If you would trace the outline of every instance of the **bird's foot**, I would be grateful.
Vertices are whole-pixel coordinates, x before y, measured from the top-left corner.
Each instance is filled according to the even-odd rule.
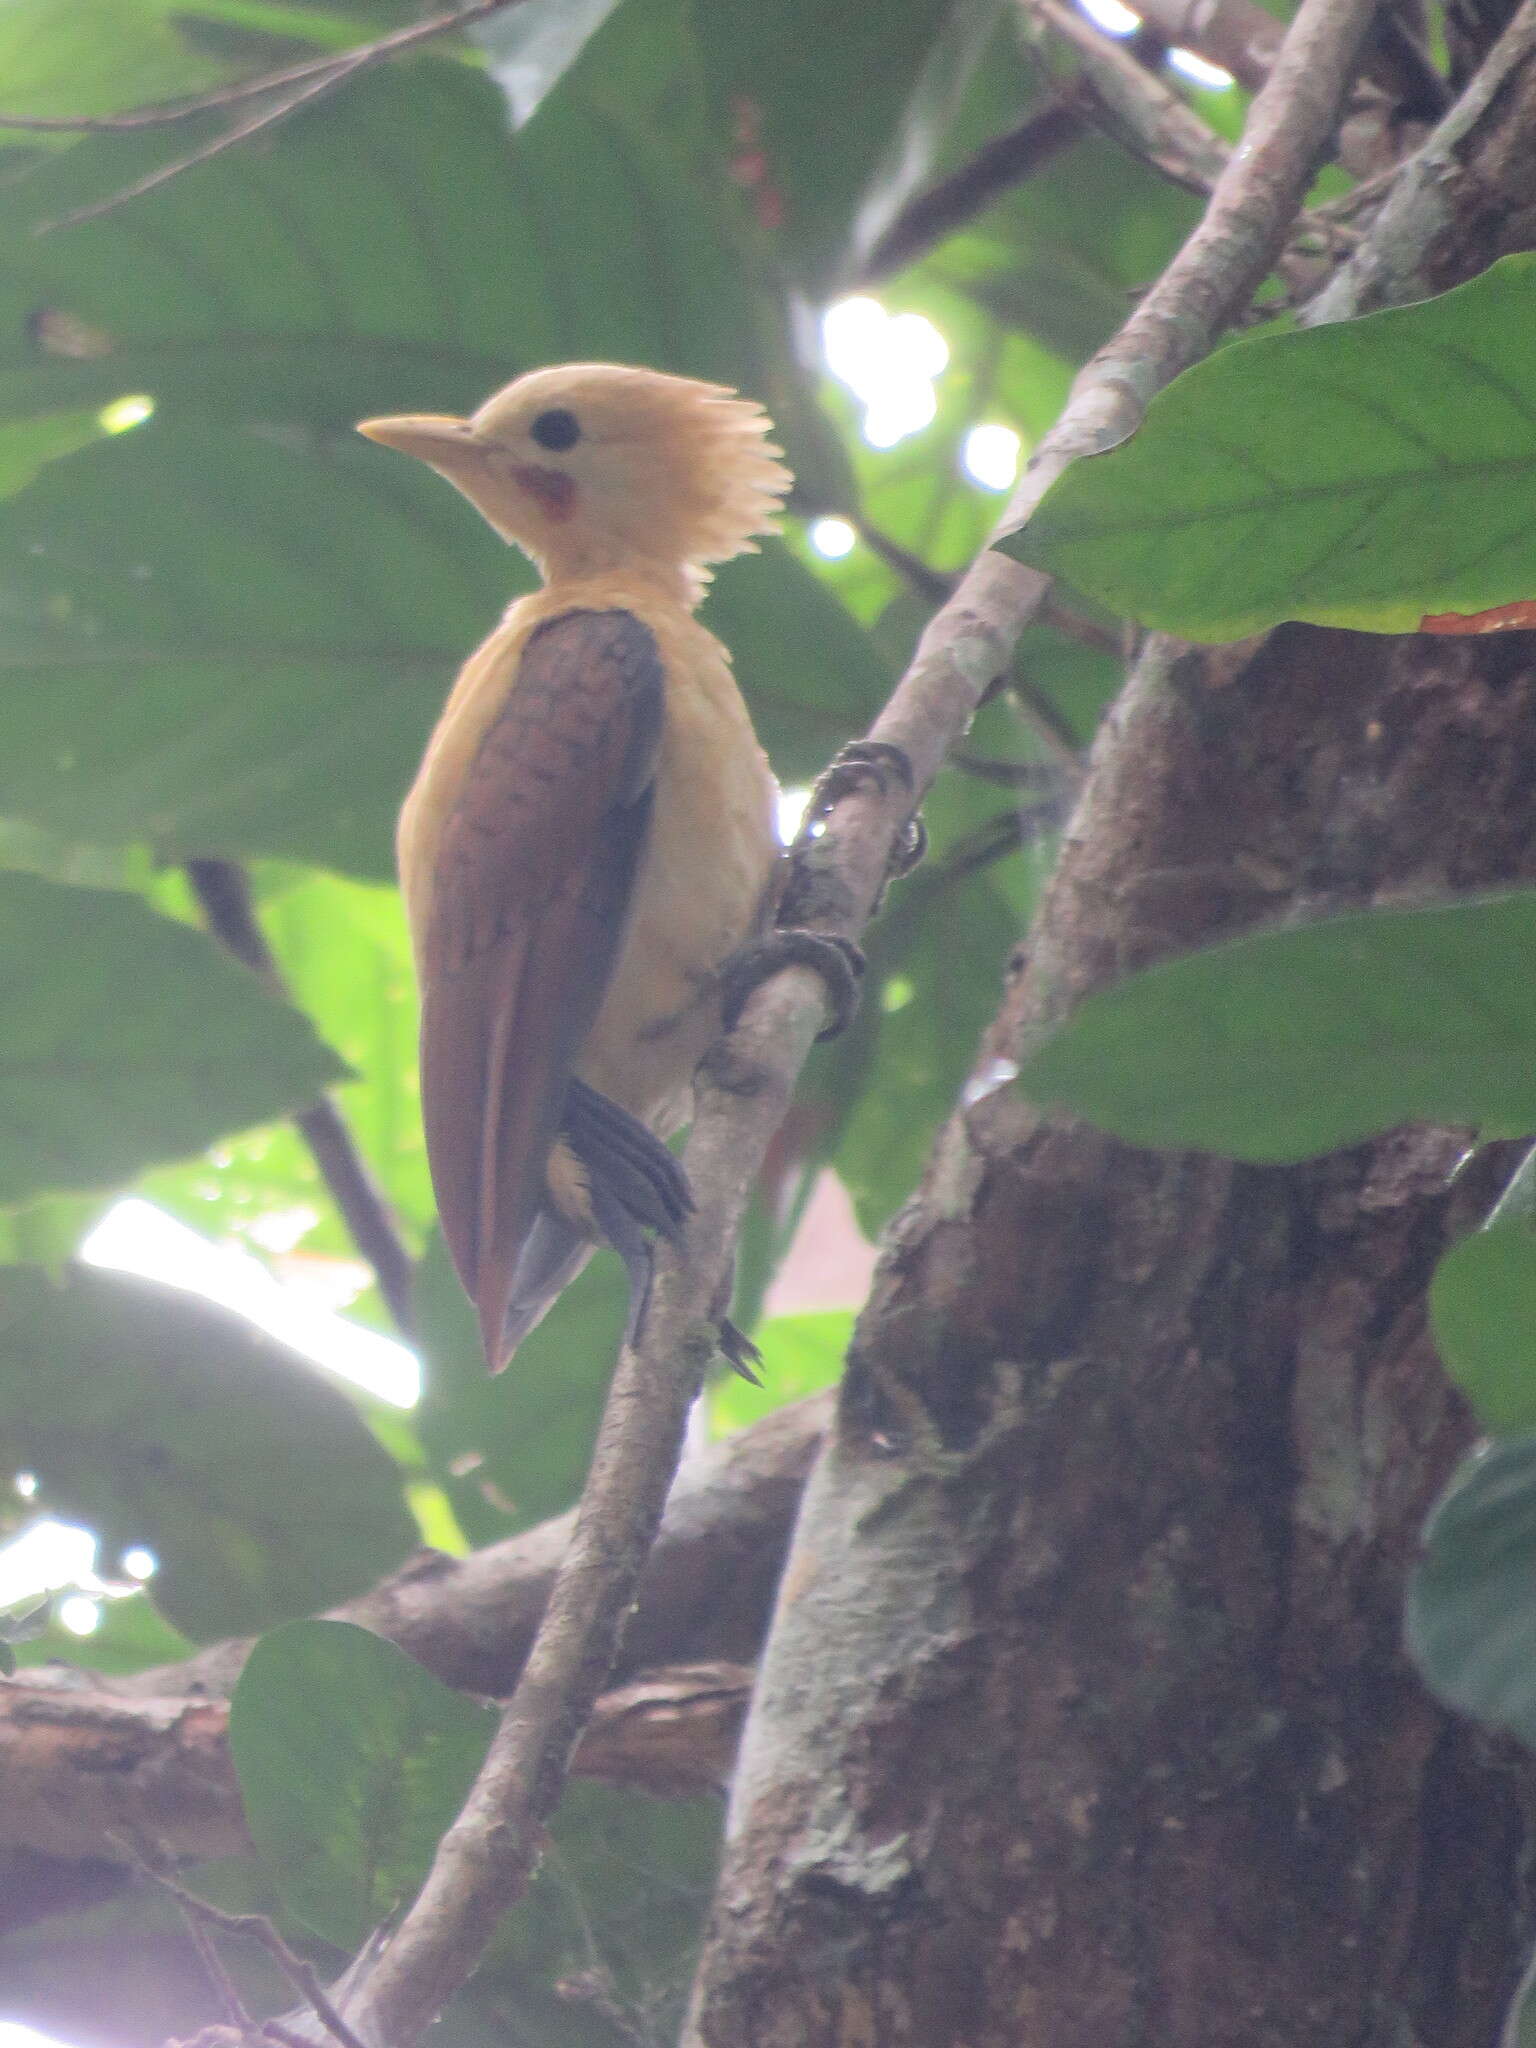
[[[787,966],[807,966],[820,976],[828,994],[831,1019],[818,1035],[818,1042],[835,1038],[846,1029],[856,1012],[866,960],[860,948],[850,939],[799,928],[780,929],[738,949],[720,968],[723,1031],[733,1030],[750,995],[763,982]]]
[[[889,742],[865,740],[850,742],[841,749],[814,787],[806,815],[809,821],[824,816],[841,797],[871,782],[884,796],[895,783],[911,794],[915,787],[915,778],[910,759],[905,750]],[[917,866],[927,850],[927,833],[920,812],[912,811],[894,845],[887,871],[887,881],[903,878]]]

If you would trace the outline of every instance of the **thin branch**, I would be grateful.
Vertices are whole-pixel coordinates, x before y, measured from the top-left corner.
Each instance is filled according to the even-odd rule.
[[[907,266],[1039,170],[1082,136],[1088,126],[1083,95],[1075,81],[1066,83],[1042,106],[1012,128],[984,143],[957,169],[909,197],[878,235],[857,268],[858,282],[878,283]]]
[[[357,2030],[375,2048],[411,2048],[474,1970],[502,1912],[525,1890],[575,1739],[611,1659],[681,1448],[686,1415],[715,1342],[712,1316],[748,1199],[826,1009],[823,985],[814,972],[796,965],[774,976],[750,997],[737,1028],[701,1066],[685,1162],[699,1202],[681,1256],[663,1249],[640,1341],[620,1358],[572,1540],[531,1655],[462,1813],[442,1840],[427,1880],[349,2013]],[[1075,457],[1131,430],[1148,396],[1206,349],[1268,273],[1333,129],[1374,0],[1302,0],[1267,85],[1254,104],[1243,148],[1232,157],[1198,229],[1116,338],[1077,378],[1066,411],[1015,494],[1008,521],[1021,525],[1049,481]],[[856,938],[872,912],[907,817],[994,678],[1007,671],[1020,631],[1038,611],[1048,579],[988,551],[936,616],[870,737],[904,750],[914,781],[866,778],[825,808],[806,842],[796,913],[829,935]]]
[[[1230,73],[1246,90],[1255,91],[1265,82],[1279,50],[1284,32],[1282,22],[1253,0],[1193,0],[1138,0],[1137,13],[1169,44],[1183,47]]]
[[[1186,189],[1210,193],[1228,162],[1227,146],[1169,84],[1141,62],[1130,48],[1107,37],[1065,0],[1016,0],[1026,27],[1045,32],[1068,43],[1084,67],[1078,83],[1100,126],[1162,174]]]
[[[173,125],[312,79],[319,74],[350,75],[359,59],[370,66],[426,40],[471,24],[513,4],[518,0],[475,0],[469,4],[400,28],[349,51],[333,52],[202,92],[113,115],[89,116],[32,116],[0,112],[0,127],[33,132],[126,132]]]
[[[413,1264],[386,1201],[374,1182],[337,1107],[326,1097],[293,1116],[360,1252],[375,1273],[381,1293],[401,1334],[410,1335],[413,1321]],[[275,993],[285,997],[288,992],[255,915],[247,875],[238,863],[215,859],[193,859],[184,864],[188,880],[212,935]]]
[[[311,1963],[291,1950],[265,1915],[232,1913],[219,1908],[179,1885],[141,1845],[134,1860],[142,1875],[173,1900],[191,1927],[252,1940],[262,1947],[340,2048],[364,2048],[334,2005]]]
[[[903,580],[914,595],[935,609],[951,596],[961,580],[959,574],[937,570],[861,515],[850,515],[857,534],[875,556]],[[1125,651],[1119,630],[1092,618],[1053,596],[1043,606],[1039,621],[1070,641],[1120,659]]]
[[[1362,246],[1306,308],[1301,318],[1307,326],[1347,318],[1373,309],[1403,303],[1421,295],[1425,287],[1424,267],[1436,242],[1453,225],[1452,193],[1460,174],[1461,154],[1493,110],[1508,84],[1536,57],[1536,0],[1523,0],[1455,106],[1401,166]]]
[[[344,82],[422,42],[516,4],[519,0],[474,0],[472,4],[406,27],[329,59],[314,60],[241,87],[228,88],[161,112],[161,121],[180,121],[213,105],[248,99],[270,90],[277,79],[300,81],[215,137],[108,196],[34,227],[38,235],[92,220],[162,186],[180,174],[277,125],[300,108],[329,95]],[[53,121],[15,121],[14,126],[99,127],[101,122]],[[9,124],[9,118],[0,114],[0,126]],[[141,119],[138,125],[156,125]]]

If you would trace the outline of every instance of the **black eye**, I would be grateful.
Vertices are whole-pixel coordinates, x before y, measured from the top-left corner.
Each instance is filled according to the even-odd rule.
[[[574,446],[581,439],[581,428],[574,414],[563,407],[544,411],[535,418],[530,429],[532,439],[542,447],[553,452],[562,452]]]

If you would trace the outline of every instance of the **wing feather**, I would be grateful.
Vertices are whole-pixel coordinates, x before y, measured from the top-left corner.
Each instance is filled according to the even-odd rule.
[[[542,625],[528,638],[503,709],[482,739],[439,845],[423,952],[422,1091],[428,1153],[446,1240],[467,1290],[476,1303],[489,1362],[500,1366],[503,1327],[517,1259],[544,1195],[547,1158],[559,1126],[571,1065],[598,1014],[621,942],[648,828],[664,704],[663,667],[654,636],[629,612],[574,610]]]

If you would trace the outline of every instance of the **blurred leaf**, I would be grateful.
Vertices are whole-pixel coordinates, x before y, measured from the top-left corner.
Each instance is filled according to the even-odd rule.
[[[0,1269],[0,1469],[37,1474],[39,1507],[99,1530],[108,1572],[124,1549],[143,1544],[160,1560],[151,1588],[156,1605],[173,1625],[196,1640],[249,1631],[358,1593],[407,1554],[415,1534],[400,1497],[400,1477],[348,1400],[305,1361],[227,1310],[181,1290],[127,1275],[74,1266],[61,1286],[26,1268]]]
[[[721,1375],[708,1390],[710,1434],[721,1437],[838,1380],[856,1319],[852,1310],[835,1310],[774,1316],[756,1327],[753,1335],[763,1352],[762,1385],[756,1388],[736,1374]]]
[[[1466,1460],[1432,1513],[1425,1531],[1424,1554],[1408,1585],[1407,1646],[1434,1692],[1446,1703],[1494,1727],[1508,1730],[1536,1749],[1536,1488],[1536,1436],[1527,1435],[1490,1445]]]
[[[388,875],[394,817],[457,662],[493,624],[522,563],[427,470],[345,442],[298,453],[246,432],[156,425],[58,463],[0,513],[0,650],[11,678],[0,697],[0,808],[77,839],[149,841],[165,853],[270,853]]]
[[[10,497],[31,481],[51,461],[89,445],[105,436],[97,409],[54,413],[6,421],[0,425],[0,498]]]
[[[1433,1338],[1448,1373],[1471,1402],[1484,1428],[1497,1436],[1536,1431],[1536,1238],[1527,1222],[1512,1218],[1476,1232],[1455,1245],[1440,1261],[1429,1292]]]
[[[518,5],[502,8],[471,29],[472,40],[485,52],[490,71],[505,95],[515,128],[523,126],[581,53],[586,44],[619,4],[619,0],[520,0]]]
[[[724,641],[759,734],[782,783],[810,780],[846,740],[863,731],[888,696],[899,671],[818,577],[779,542],[768,541],[760,554],[724,565],[702,610],[702,621]]]
[[[580,1492],[620,1345],[627,1309],[627,1279],[618,1258],[600,1252],[521,1347],[508,1371],[493,1378],[487,1371],[474,1316],[439,1233],[434,1231],[419,1270],[416,1301],[418,1346],[423,1358],[424,1387],[415,1420],[432,1469],[471,1542],[483,1543],[536,1523],[571,1506]]]
[[[0,513],[0,654],[12,678],[0,695],[0,808],[74,840],[149,841],[165,852],[285,855],[378,875],[391,874],[394,817],[456,666],[493,625],[511,589],[532,584],[526,565],[424,468],[357,443],[314,444],[302,453],[245,432],[155,425],[57,464]],[[834,598],[779,544],[723,574],[705,615],[725,636],[784,773],[807,774],[884,699],[892,671]]]
[[[200,935],[156,915],[123,893],[61,887],[20,873],[0,873],[0,956],[13,964],[0,1001],[0,1202],[21,1202],[35,1195],[111,1185],[151,1161],[187,1153],[221,1133],[310,1100],[344,1071],[296,1011],[276,1000]]]
[[[55,1621],[37,1639],[29,1643],[18,1661],[24,1666],[53,1662],[83,1671],[115,1675],[129,1674],[154,1666],[180,1661],[191,1654],[195,1645],[167,1622],[144,1591],[102,1600],[99,1625],[88,1637],[82,1638]]]
[[[262,897],[260,920],[294,1000],[358,1078],[333,1091],[351,1133],[398,1216],[418,1240],[430,1227],[435,1215],[421,1127],[417,1070],[417,1004],[410,944],[399,891],[312,872],[289,876]]]
[[[633,2048],[633,2043],[675,2040],[680,2028],[702,1921],[712,1893],[721,1827],[720,1803],[710,1799],[664,1800],[576,1780],[569,1785],[550,1826],[551,1845],[530,1893],[504,1921],[472,1990],[472,1998],[501,2017],[500,2041],[536,2042],[539,2048]]]
[[[803,289],[823,294],[848,262],[853,221],[861,208],[882,216],[914,186],[930,176],[959,91],[1000,8],[995,0],[889,0],[877,9],[848,11],[832,35],[817,0],[783,0],[768,10],[750,0],[714,0],[696,13],[698,45],[717,121],[731,148],[731,172],[747,194],[776,250]]]
[[[1037,1102],[1064,1106],[1136,1144],[1201,1148],[1259,1162],[1293,1161],[1353,1143],[1373,1132],[1413,1119],[1474,1124],[1494,1135],[1536,1129],[1536,1033],[1530,1017],[1528,963],[1536,943],[1536,892],[1521,891],[1443,906],[1363,911],[1299,927],[1259,932],[1159,966],[1087,999],[1023,1066],[1019,1085]]]
[[[52,1596],[45,1596],[41,1602],[28,1609],[0,1613],[0,1676],[12,1677],[17,1669],[16,1647],[36,1640],[47,1628],[52,1610]]]
[[[1536,383],[1528,341],[1536,304],[1536,255],[1509,256],[1469,284],[1424,303],[1296,333],[1242,340],[1199,363],[1152,400],[1143,429],[1117,450],[1074,464],[1004,551],[1063,576],[1145,624],[1206,640],[1230,640],[1291,618],[1384,632],[1412,632],[1426,613],[1479,610],[1536,595]]]
[[[231,1706],[230,1744],[251,1835],[288,1911],[343,1950],[357,1950],[373,1928],[414,1892],[426,1872],[438,1839],[458,1811],[481,1763],[496,1721],[489,1711],[446,1687],[397,1647],[349,1623],[300,1620],[261,1638],[245,1664]]]
[[[4,112],[31,116],[94,115],[191,92],[214,82],[223,74],[178,33],[174,8],[164,0],[9,0],[0,13],[0,78],[3,82]],[[37,135],[10,131],[31,147],[39,141]]]
[[[781,293],[744,270],[739,203],[724,176],[715,187],[676,160],[684,137],[650,133],[601,82],[603,37],[514,139],[494,84],[457,62],[422,58],[374,71],[283,126],[267,148],[228,152],[103,218],[38,238],[31,227],[114,191],[166,161],[175,147],[162,132],[89,138],[14,186],[0,246],[0,414],[36,414],[145,391],[166,415],[348,427],[359,417],[392,410],[464,412],[524,368],[559,360],[626,360],[740,384],[770,402],[797,461],[834,460],[792,360]],[[80,324],[92,346],[69,355],[40,342],[39,314]],[[494,255],[487,253],[486,221],[496,221]]]

